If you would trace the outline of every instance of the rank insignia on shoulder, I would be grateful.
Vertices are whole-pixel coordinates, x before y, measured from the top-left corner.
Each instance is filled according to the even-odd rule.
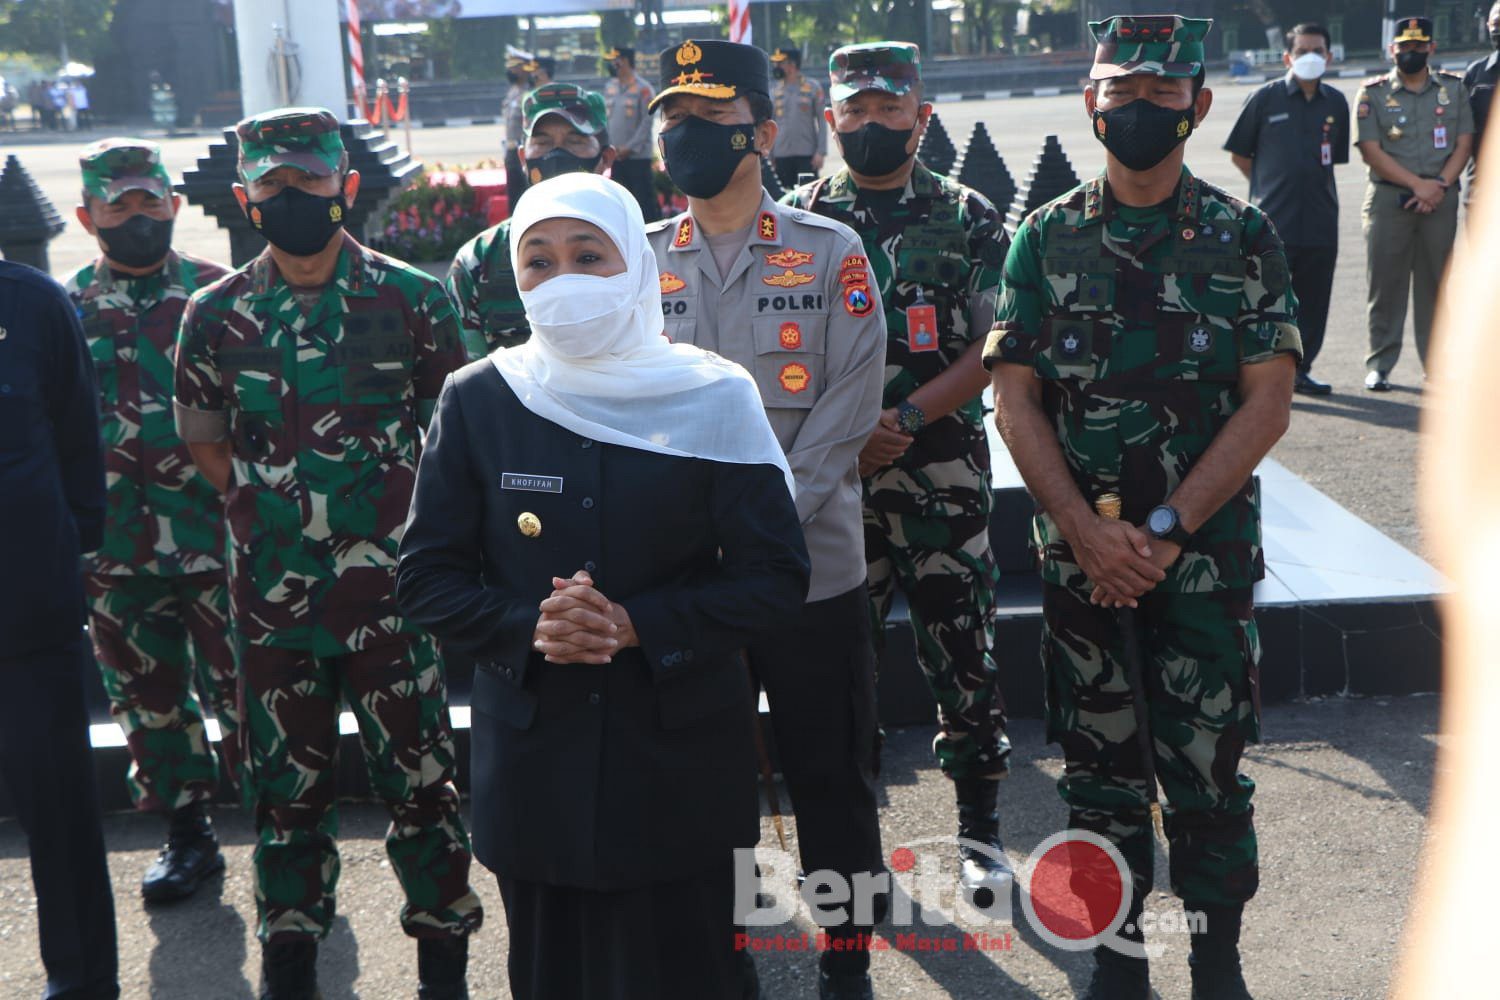
[[[686,217],[679,223],[677,231],[674,238],[673,245],[679,248],[687,247],[692,243],[693,235],[693,221],[691,217]]]
[[[814,254],[788,248],[780,251],[765,254],[765,262],[773,267],[789,268],[811,264],[814,260]]]
[[[798,323],[794,321],[789,321],[782,324],[779,331],[779,342],[782,349],[790,351],[800,349],[803,344],[802,332]]]
[[[679,291],[686,287],[686,282],[672,272],[664,271],[659,274],[659,289],[661,294],[666,295]]]
[[[845,309],[853,316],[862,318],[869,315],[874,307],[867,285],[857,284],[848,287],[845,292],[844,299]]]
[[[790,394],[797,394],[806,390],[810,384],[810,374],[807,368],[799,363],[789,363],[782,368],[778,376],[778,380],[782,388]]]
[[[759,218],[758,229],[759,237],[764,240],[776,240],[778,229],[776,215],[771,212],[762,212]]]
[[[763,276],[762,281],[769,286],[787,288],[797,287],[815,281],[815,275],[796,272],[788,268],[780,274]]]

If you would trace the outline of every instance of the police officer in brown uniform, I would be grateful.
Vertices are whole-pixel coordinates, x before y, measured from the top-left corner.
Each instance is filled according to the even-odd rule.
[[[744,366],[758,383],[766,412],[796,480],[795,502],[813,568],[807,603],[780,630],[760,636],[748,646],[750,665],[768,695],[775,741],[797,821],[803,869],[835,872],[852,882],[855,874],[883,872],[874,779],[877,740],[872,653],[857,455],[879,418],[886,338],[881,299],[858,236],[841,223],[775,203],[762,189],[759,159],[775,146],[768,58],[759,48],[719,41],[690,40],[661,53],[662,87],[652,105],[661,117],[660,147],[671,179],[689,196],[689,210],[647,229],[658,262],[667,338],[712,350]],[[868,951],[830,948],[821,955],[820,994],[833,999],[869,997]],[[874,921],[846,913],[846,922],[828,928],[830,936],[858,943]]]
[[[1390,50],[1396,66],[1388,73],[1365,81],[1356,101],[1356,143],[1371,173],[1363,208],[1363,226],[1367,247],[1369,348],[1365,386],[1369,391],[1389,391],[1389,375],[1398,361],[1406,316],[1408,289],[1412,291],[1416,347],[1424,368],[1439,284],[1457,230],[1458,200],[1457,183],[1471,155],[1474,127],[1468,92],[1459,75],[1429,68],[1428,60],[1435,51],[1431,20],[1422,16],[1400,19]]]

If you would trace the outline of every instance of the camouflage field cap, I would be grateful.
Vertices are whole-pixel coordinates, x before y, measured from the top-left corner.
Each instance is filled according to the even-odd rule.
[[[647,107],[652,112],[666,98],[674,94],[692,94],[717,100],[731,100],[754,92],[770,97],[770,64],[766,53],[755,46],[718,40],[688,40],[660,52],[660,88]]]
[[[524,132],[529,135],[538,121],[550,114],[555,114],[567,121],[574,129],[586,135],[597,135],[605,131],[607,126],[607,109],[602,96],[595,92],[585,90],[569,83],[548,83],[527,93],[523,99],[522,108]]]
[[[901,95],[911,92],[921,79],[920,47],[911,43],[887,41],[846,46],[836,50],[829,59],[830,87],[829,98],[836,101],[845,100],[864,90],[876,90]]]
[[[1397,44],[1408,41],[1421,42],[1428,42],[1432,41],[1433,21],[1428,17],[1406,17],[1397,21],[1396,32],[1393,41]]]
[[[280,166],[292,166],[318,177],[336,175],[345,155],[338,119],[327,109],[306,107],[277,109],[244,119],[235,127],[239,142],[239,170],[246,181],[253,181]]]
[[[85,148],[80,155],[83,188],[87,195],[113,203],[130,190],[141,190],[165,200],[171,193],[171,180],[162,162],[161,149],[157,144],[144,140],[116,137],[102,140]]]
[[[1165,15],[1115,16],[1089,24],[1097,43],[1095,58],[1089,78],[1097,80],[1129,75],[1146,74],[1180,78],[1193,78],[1202,70],[1205,57],[1203,40],[1212,24],[1212,19],[1200,19]]]

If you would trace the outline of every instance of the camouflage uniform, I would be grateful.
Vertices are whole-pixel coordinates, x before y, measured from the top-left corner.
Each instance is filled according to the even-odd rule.
[[[992,506],[989,451],[979,396],[922,428],[903,457],[864,481],[866,560],[877,642],[897,587],[907,596],[920,664],[939,707],[940,730],[933,744],[944,773],[958,777],[1003,775],[1010,749],[992,649],[998,573],[989,545],[988,522]],[[848,169],[789,194],[784,201],[843,223],[860,235],[884,304],[888,335],[883,408],[893,408],[964,355],[989,329],[1008,240],[995,208],[980,194],[933,173],[918,161],[897,204],[886,217],[863,202]],[[911,335],[906,310],[921,304],[936,307],[936,331]]]
[[[471,357],[481,357],[493,350],[521,345],[531,334],[517,288],[509,248],[509,218],[475,237],[458,250],[444,286],[455,307]],[[529,136],[536,123],[549,113],[561,116],[580,132],[606,140],[607,115],[601,95],[566,84],[553,83],[529,92],[522,101],[524,133]]]
[[[234,659],[227,638],[222,502],[213,487],[197,473],[187,449],[177,437],[171,415],[172,356],[177,328],[190,294],[226,273],[221,265],[170,251],[160,271],[142,276],[115,275],[103,257],[73,272],[64,282],[82,320],[100,389],[101,435],[106,447],[107,511],[103,546],[85,557],[85,584],[90,604],[90,631],[112,715],[125,732],[132,759],[127,779],[133,802],[142,810],[169,812],[213,797],[219,778],[218,762],[204,727],[203,700],[211,706],[223,736],[219,746],[232,781],[238,768]],[[172,186],[155,143],[114,138],[86,148],[80,160],[86,196],[112,203],[132,189],[169,199]],[[204,699],[194,689],[195,674]]]
[[[412,937],[463,936],[479,926],[483,913],[467,882],[471,846],[459,815],[444,677],[429,640],[399,617],[392,592],[397,551],[414,481],[421,436],[445,377],[466,361],[456,321],[440,286],[421,272],[368,250],[345,234],[333,279],[306,310],[280,275],[269,251],[194,297],[182,321],[175,381],[177,422],[184,441],[230,441],[234,476],[227,497],[230,604],[242,677],[248,790],[255,800],[258,841],[255,857],[259,936],[326,935],[333,917],[338,860],[333,841],[337,710],[341,695],[354,711],[373,786],[393,815],[386,849],[406,895],[401,924]],[[332,174],[342,152],[335,120],[325,112],[281,111],[240,123],[241,173],[249,181],[283,164]]]
[[[1124,496],[1123,518],[1135,524],[1176,489],[1237,409],[1239,367],[1301,352],[1288,267],[1279,238],[1264,214],[1184,171],[1173,208],[1134,208],[1116,204],[1102,175],[1031,214],[1016,232],[984,361],[1031,366],[1043,381],[1043,406],[1053,420],[1068,465],[1085,499],[1110,491]],[[1258,740],[1258,642],[1250,589],[1263,576],[1258,495],[1252,479],[1200,527],[1162,581],[1141,599],[1140,632],[1158,777],[1165,792],[1172,889],[1186,900],[1233,905],[1251,897],[1259,884],[1256,841],[1251,820],[1253,781],[1236,771],[1245,742]],[[1152,833],[1115,613],[1088,603],[1091,586],[1048,512],[1039,510],[1033,529],[1042,560],[1048,739],[1063,745],[1067,766],[1058,786],[1075,826],[1096,831],[1121,846],[1142,895],[1151,887]]]

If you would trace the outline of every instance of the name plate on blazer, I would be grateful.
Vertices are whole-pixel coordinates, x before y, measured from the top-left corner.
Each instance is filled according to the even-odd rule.
[[[561,494],[563,490],[563,477],[512,473],[504,472],[501,478],[501,489],[506,490],[513,490]]]

